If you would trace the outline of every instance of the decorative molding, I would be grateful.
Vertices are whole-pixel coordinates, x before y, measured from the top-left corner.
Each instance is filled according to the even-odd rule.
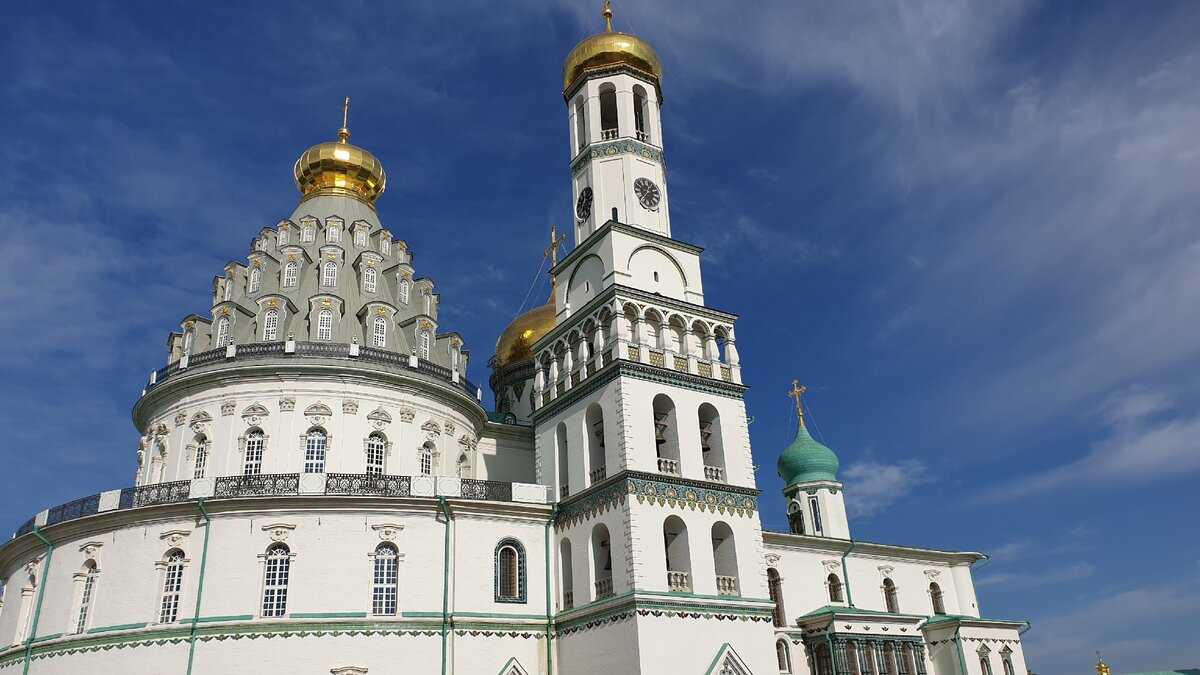
[[[256,402],[247,407],[242,411],[241,416],[245,423],[250,426],[256,426],[260,424],[262,420],[269,416],[269,411],[264,406]],[[281,402],[281,410],[282,408],[282,400]]]
[[[296,524],[284,523],[275,523],[273,524],[265,525],[261,527],[262,531],[267,532],[272,541],[277,542],[282,542],[286,540],[291,532],[296,528]]]
[[[191,531],[185,530],[169,530],[161,533],[160,532],[159,539],[163,541],[168,545],[172,547],[180,547],[184,541],[191,533]]]
[[[342,402],[342,410],[344,414],[352,415],[356,415],[358,411],[359,405],[358,401],[353,399],[344,399]]]
[[[838,574],[841,570],[841,564],[839,560],[822,560],[821,562],[827,574]]]
[[[176,428],[183,426],[187,420],[187,414],[184,412],[180,412],[175,415],[174,422]]]
[[[594,160],[626,154],[630,154],[662,164],[665,159],[662,150],[654,146],[629,138],[610,141],[591,144],[574,159],[571,164],[571,171],[573,175],[581,171],[584,166]]]
[[[441,426],[436,422],[432,420],[428,420],[420,426],[421,430],[425,432],[429,440],[433,440],[441,434]]]
[[[367,667],[351,666],[343,666],[330,669],[330,673],[333,675],[367,675],[368,671]]]
[[[381,523],[370,526],[375,531],[381,540],[394,543],[396,535],[404,529],[404,524],[394,523]]]
[[[294,398],[290,397],[279,398],[278,404],[280,412],[292,412],[295,408],[296,402]]]
[[[401,422],[406,423],[411,423],[415,417],[415,409],[409,406],[399,408],[398,412],[398,416]]]
[[[624,471],[562,503],[555,527],[560,529],[597,516],[625,502],[627,497],[635,498],[640,503],[650,503],[677,509],[698,510],[740,516],[751,516],[756,512],[758,491],[683,479],[668,478],[640,472]]]

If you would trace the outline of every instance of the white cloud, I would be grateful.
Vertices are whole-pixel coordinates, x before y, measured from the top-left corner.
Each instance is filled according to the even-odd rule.
[[[916,488],[933,480],[926,465],[916,460],[902,460],[896,463],[888,463],[872,461],[859,461],[851,464],[840,472],[845,485],[845,500],[849,515],[867,517],[881,512],[907,496]]]
[[[981,574],[975,581],[976,587],[984,587],[1000,585],[1006,590],[1020,590],[1049,585],[1056,585],[1091,577],[1097,569],[1092,563],[1080,562],[1053,568],[1035,568],[1031,567],[1019,572],[1007,572],[992,574]]]

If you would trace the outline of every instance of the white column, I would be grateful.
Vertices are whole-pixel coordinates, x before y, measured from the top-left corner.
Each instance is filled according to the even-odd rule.
[[[618,118],[618,137],[635,137],[634,110],[634,99],[628,78],[622,78],[617,83],[623,84],[616,92],[616,98]]]

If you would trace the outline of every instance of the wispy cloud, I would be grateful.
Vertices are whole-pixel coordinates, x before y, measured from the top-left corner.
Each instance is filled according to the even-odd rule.
[[[846,485],[845,493],[847,510],[850,515],[868,517],[879,513],[911,494],[917,487],[932,482],[934,478],[929,469],[923,462],[916,460],[903,460],[893,463],[867,460],[853,463],[841,471],[841,477]]]
[[[1087,562],[1078,562],[1059,567],[1046,569],[1029,568],[1021,572],[1015,572],[988,574],[981,574],[975,581],[976,587],[985,587],[1001,585],[1008,590],[1021,590],[1043,586],[1071,582],[1091,577],[1096,571],[1096,567],[1092,564]]]

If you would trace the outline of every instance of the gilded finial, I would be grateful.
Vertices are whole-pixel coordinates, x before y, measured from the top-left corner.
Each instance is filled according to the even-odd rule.
[[[347,143],[350,136],[350,132],[348,128],[348,116],[351,100],[349,96],[344,99],[343,110],[343,123],[338,132],[339,143]]]
[[[545,255],[549,256],[551,261],[551,269],[557,264],[558,249],[566,238],[558,235],[556,225],[552,224],[550,240],[550,244],[545,251]]]
[[[806,387],[800,384],[798,380],[793,380],[792,388],[789,392],[788,396],[794,398],[799,424],[801,428],[805,428],[805,420],[802,399],[803,394],[807,391]]]
[[[1097,663],[1095,669],[1098,675],[1111,675],[1111,667],[1103,661],[1099,651],[1097,651]]]
[[[611,6],[611,0],[604,0],[602,15],[605,21],[605,28],[606,32],[613,32],[612,21],[613,12]]]

